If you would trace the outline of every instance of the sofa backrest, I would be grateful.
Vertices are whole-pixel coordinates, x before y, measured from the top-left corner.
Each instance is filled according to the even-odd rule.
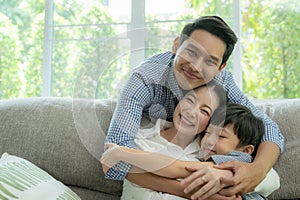
[[[27,99],[4,100],[0,101],[0,155],[5,152],[24,158],[30,161],[47,172],[55,178],[66,185],[80,188],[84,188],[117,196],[121,196],[122,186],[122,181],[112,181],[105,179],[99,160],[103,151],[103,134],[107,132],[109,122],[114,108],[110,107],[110,102],[105,100],[96,102],[92,100],[78,99],[54,98],[33,98]]]
[[[51,175],[65,184],[77,187],[85,188],[117,196],[121,196],[122,186],[122,181],[112,181],[105,179],[102,170],[99,160],[103,151],[103,144],[116,103],[116,101],[106,100],[73,99],[61,98],[31,98],[27,99],[0,100],[0,154],[6,152],[27,159],[46,171]],[[255,105],[262,110],[277,122],[285,138],[285,150],[274,167],[281,179],[281,187],[270,196],[270,199],[283,199],[300,198],[300,99],[290,99],[292,100],[254,101]]]
[[[280,189],[274,192],[270,195],[269,199],[296,199],[300,198],[300,168],[299,170],[300,162],[300,99],[283,99],[281,100],[259,100],[254,102],[255,105],[273,119],[278,125],[281,131],[285,138],[285,147],[284,152],[280,155],[279,159],[275,165],[274,168],[280,176],[280,180],[281,184]]]

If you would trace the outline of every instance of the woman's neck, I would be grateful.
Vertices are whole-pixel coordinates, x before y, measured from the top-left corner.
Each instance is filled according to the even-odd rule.
[[[181,133],[174,127],[172,127],[163,131],[161,131],[160,136],[167,140],[168,141],[179,146],[183,149],[184,149],[193,141],[195,137],[193,136],[189,136]]]

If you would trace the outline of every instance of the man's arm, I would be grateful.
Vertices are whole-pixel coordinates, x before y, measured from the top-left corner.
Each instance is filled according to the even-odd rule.
[[[238,194],[242,194],[254,191],[255,187],[264,179],[266,175],[275,163],[280,153],[277,145],[272,142],[262,142],[259,146],[256,157],[252,163],[244,163],[233,161],[234,162],[223,163],[215,167],[222,169],[231,169],[238,178],[234,179],[225,179],[227,178],[222,179],[222,182],[227,185],[235,185],[227,189],[222,190],[220,194],[227,195]],[[266,162],[266,158],[268,158],[268,162]],[[250,176],[246,174],[252,175]]]
[[[229,153],[231,154],[225,156],[223,155],[216,155],[212,156],[212,158],[216,164],[227,163],[225,164],[229,166],[225,169],[231,169],[234,173],[238,171],[239,170],[248,169],[245,165],[251,164],[252,159],[250,155],[240,152],[237,151],[233,152]],[[267,196],[274,191],[279,188],[279,177],[277,173],[273,170],[273,174],[269,172],[268,177],[269,178],[262,183],[260,183],[260,189],[258,189],[262,192],[257,191],[258,193],[262,195]],[[195,171],[197,171],[191,175],[184,180],[188,186],[187,187],[187,191],[193,190],[195,186],[197,186],[196,182],[201,182],[202,180],[202,176],[206,176],[206,172],[200,172],[204,170],[202,169],[198,169],[195,167],[188,167],[188,169]],[[233,195],[232,191],[227,189],[223,189],[223,190],[219,192],[221,194],[225,196],[229,196]],[[206,191],[202,189],[198,189],[196,197],[200,197],[204,198],[208,195],[204,195]],[[230,179],[222,178],[222,182],[224,183],[224,180],[230,182],[227,184],[231,185],[235,184],[231,182],[232,180]],[[243,164],[240,162],[236,162],[242,160]],[[272,181],[271,183],[265,182],[267,181]],[[249,180],[244,180],[245,183]],[[274,143],[270,143],[272,144],[276,146]],[[254,180],[250,180],[250,182],[252,181]],[[238,168],[241,167],[242,169]],[[250,173],[252,172],[247,172]]]
[[[231,194],[238,192],[240,194],[249,192],[253,190],[260,182],[265,177],[267,173],[275,163],[279,156],[280,152],[283,152],[284,146],[284,138],[280,131],[278,125],[270,118],[264,113],[256,108],[236,85],[232,76],[228,71],[224,70],[215,78],[217,82],[223,85],[228,95],[229,101],[243,105],[247,107],[257,116],[263,119],[265,126],[265,133],[262,140],[263,142],[259,146],[257,154],[255,159],[252,164],[247,164],[235,161],[230,163],[230,165],[223,163],[218,168],[229,168],[227,167],[235,168],[236,173],[231,181],[225,180],[225,184],[233,183],[233,187],[226,190]]]
[[[105,143],[114,143],[119,145],[126,146],[131,148],[135,148],[134,141],[135,136],[139,128],[142,115],[143,109],[151,100],[151,89],[148,84],[146,84],[141,75],[137,73],[133,73],[130,77],[126,84],[121,93],[109,127],[108,133],[105,140]],[[118,180],[124,180],[126,175],[130,169],[131,165],[127,163],[121,162],[116,165],[108,170],[105,177],[109,179]]]
[[[216,81],[223,86],[228,96],[229,101],[235,103],[243,105],[250,109],[252,113],[263,120],[265,127],[265,133],[263,137],[262,141],[266,141],[275,143],[278,147],[279,148],[281,153],[284,151],[284,136],[282,135],[278,126],[272,119],[260,110],[253,105],[246,96],[239,88],[236,84],[233,77],[231,73],[225,69],[217,76],[215,78]]]

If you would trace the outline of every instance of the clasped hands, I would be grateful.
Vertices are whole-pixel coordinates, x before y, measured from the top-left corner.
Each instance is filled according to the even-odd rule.
[[[262,170],[253,163],[247,163],[235,161],[231,161],[229,162],[225,162],[219,165],[215,165],[213,168],[209,167],[202,168],[195,166],[189,166],[185,168],[193,173],[184,179],[181,184],[185,184],[185,193],[191,192],[192,194],[191,198],[194,199],[228,200],[235,199],[242,199],[240,195],[250,192],[254,191],[256,186],[264,179],[265,175]],[[233,174],[233,176],[221,177],[219,180],[212,177],[218,173],[218,171],[214,171],[214,167],[217,170],[222,169],[226,171],[231,171]],[[215,192],[219,190],[219,192]],[[206,184],[203,183],[206,182]]]
[[[253,191],[256,186],[260,181],[257,177],[260,177],[260,172],[256,170],[256,173],[253,172],[253,163],[245,163],[234,161],[230,161],[232,162],[223,163],[214,167],[209,167],[187,166],[186,169],[191,172],[191,175],[182,180],[181,183],[185,188],[184,192],[188,194],[192,194],[190,199],[216,199],[221,200],[242,199],[240,195],[248,192]],[[106,144],[105,148],[107,149],[101,159],[101,163],[109,168],[121,161],[118,157],[119,151],[118,145],[114,144]],[[111,157],[111,154],[115,155]]]
[[[220,180],[225,177],[228,179],[233,177],[233,173],[229,170],[222,170],[214,168],[209,166],[205,167],[191,166],[187,166],[185,170],[192,172],[191,175],[182,180],[181,184],[185,186],[184,192],[188,194],[188,193],[192,194],[190,199],[196,199],[200,200],[205,199],[217,200],[221,200],[242,199],[239,195],[234,194],[229,196],[218,193],[227,186],[227,185]]]

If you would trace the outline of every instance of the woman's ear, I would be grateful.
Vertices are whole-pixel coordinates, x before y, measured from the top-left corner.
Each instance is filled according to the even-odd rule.
[[[180,39],[178,35],[173,41],[172,49],[172,53],[175,54],[176,54],[177,51],[179,47],[179,39]]]
[[[250,155],[252,154],[254,150],[254,146],[252,145],[248,145],[241,147],[239,150]]]

